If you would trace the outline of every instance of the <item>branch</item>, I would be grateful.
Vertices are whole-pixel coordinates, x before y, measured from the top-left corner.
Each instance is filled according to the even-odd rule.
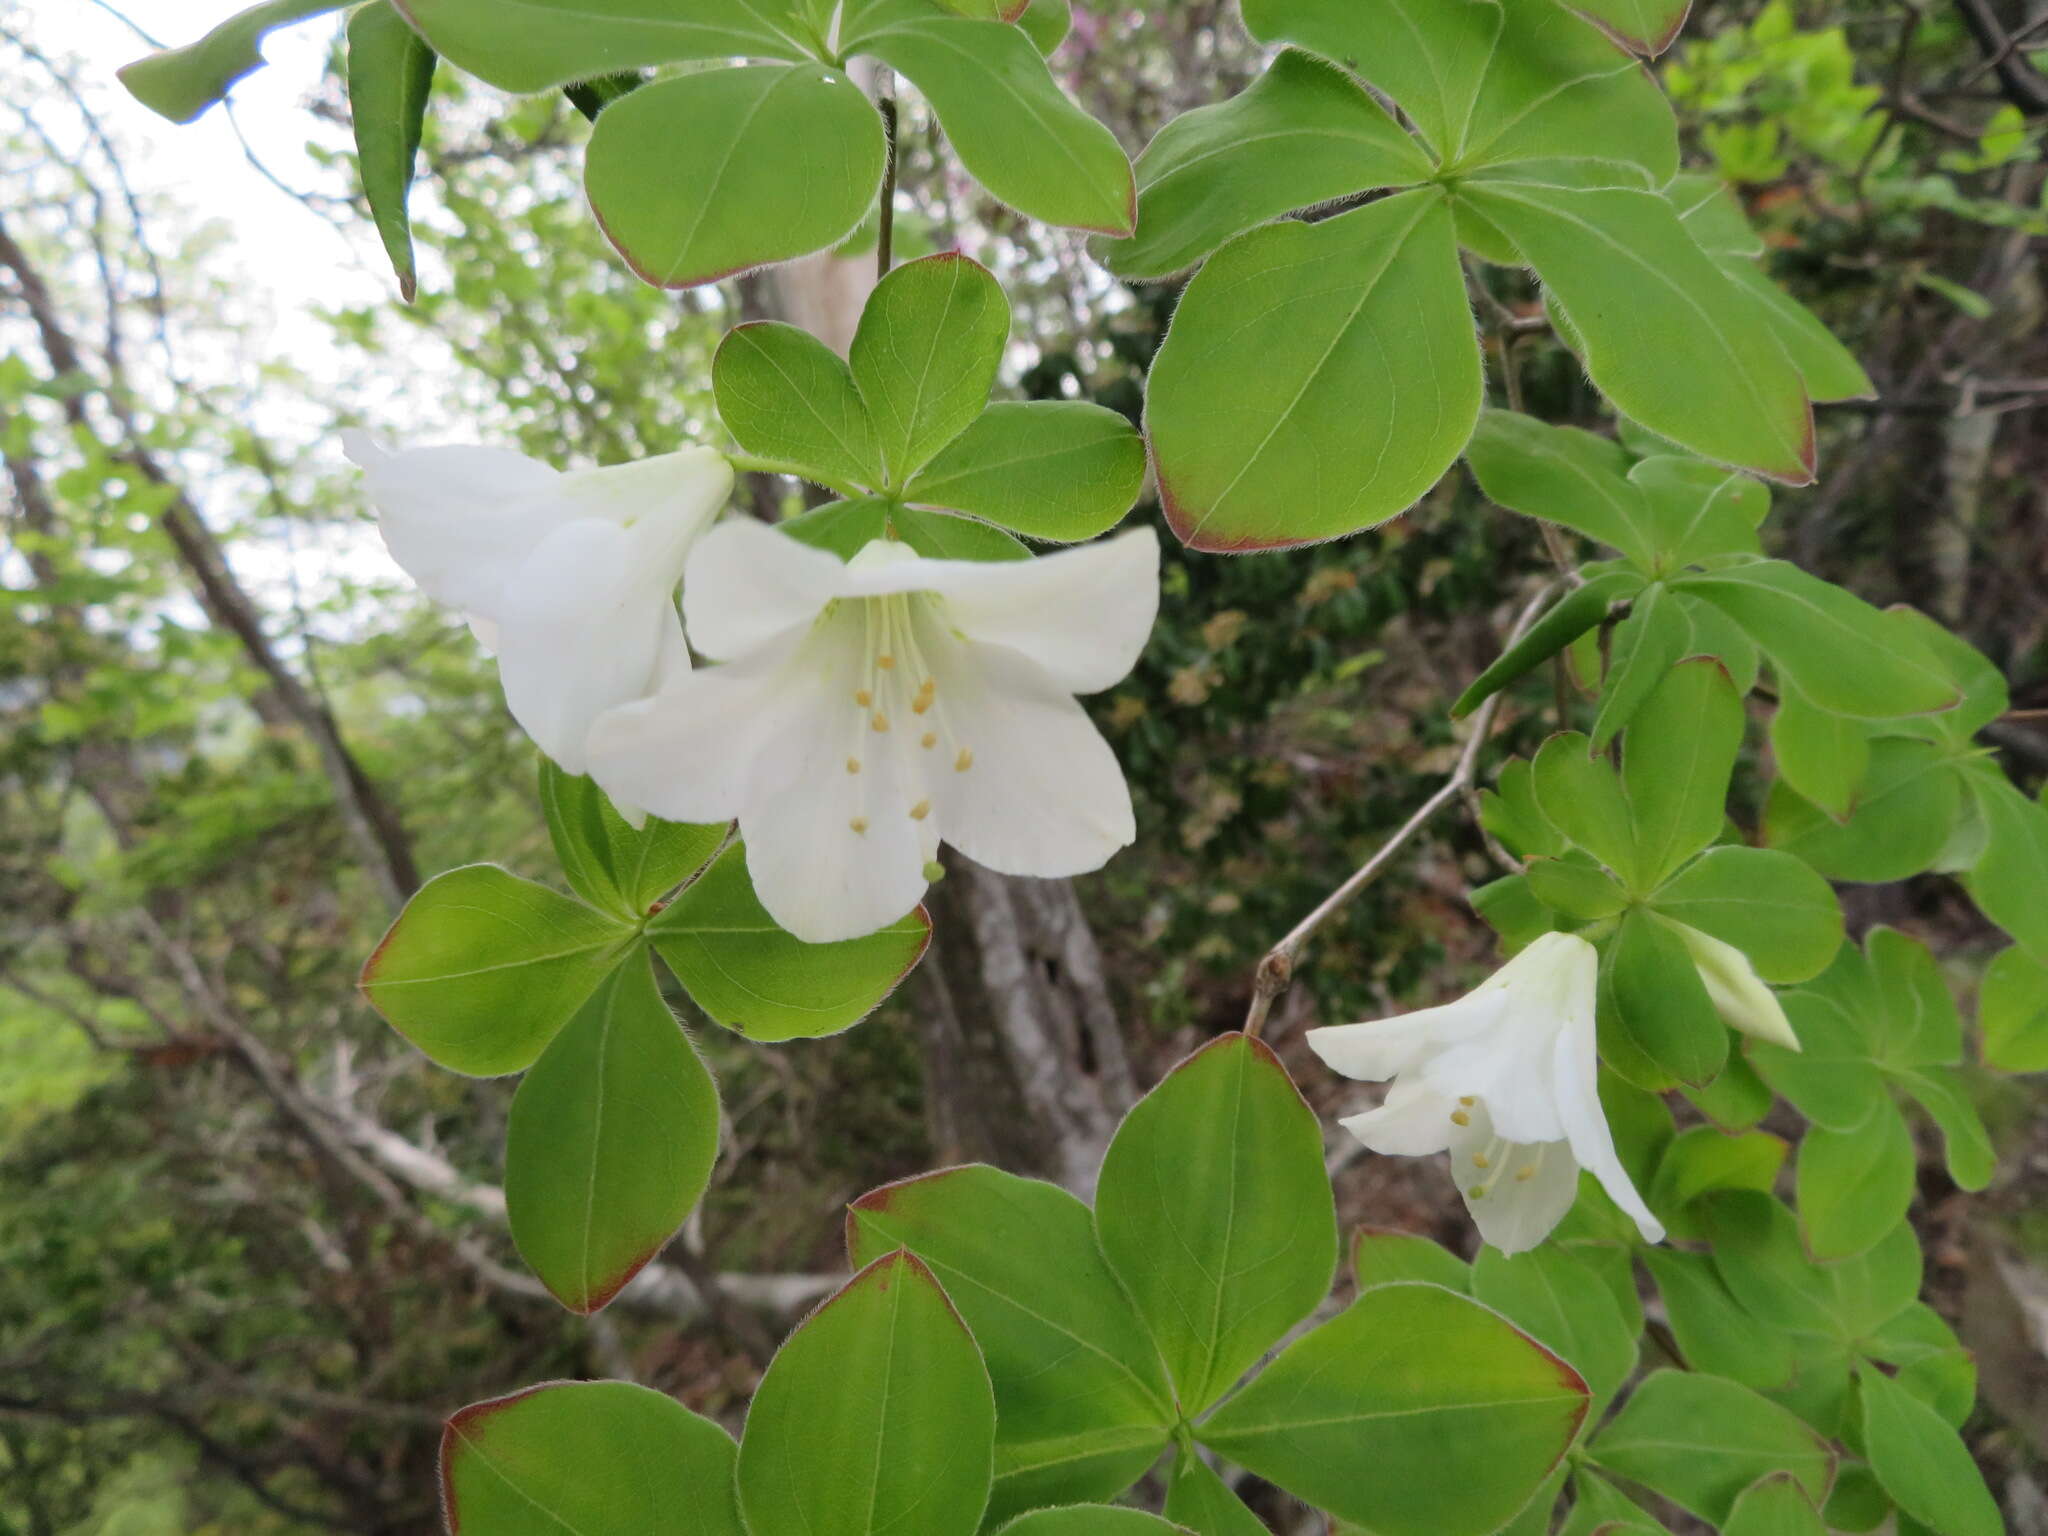
[[[2048,114],[2048,82],[2015,47],[2016,40],[2007,34],[1987,0],[1955,0],[1955,7],[1999,81],[2002,93],[2010,103],[2030,115]]]
[[[1443,808],[1469,793],[1475,782],[1479,754],[1491,731],[1503,694],[1496,691],[1479,709],[1452,773],[1424,804],[1349,878],[1265,954],[1258,965],[1243,1032],[1255,1037],[1261,1034],[1274,1002],[1289,988],[1301,952],[1323,925],[1377,878]],[[1530,626],[1556,591],[1556,582],[1548,582],[1522,609],[1505,643],[1511,647]]]

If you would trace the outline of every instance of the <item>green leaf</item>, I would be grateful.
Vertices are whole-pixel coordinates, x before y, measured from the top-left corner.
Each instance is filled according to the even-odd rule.
[[[928,558],[982,561],[1023,560],[1032,558],[1030,549],[1008,532],[983,522],[949,513],[897,506],[890,513],[889,521],[897,536],[917,553]]]
[[[1165,511],[1176,533],[1192,547],[1221,553],[1278,547],[1332,538],[1383,522],[1408,507],[1444,473],[1470,436],[1483,390],[1448,207],[1434,189],[1396,195],[1314,225],[1284,223],[1256,230],[1225,245],[1188,285],[1149,378],[1147,414]],[[1428,389],[1392,389],[1394,359],[1405,373],[1433,381]]]
[[[2048,964],[2048,902],[2042,899],[2048,888],[2048,810],[1997,775],[1972,776],[1970,786],[1990,831],[1983,852],[1964,883],[1983,914],[2007,932],[2034,960]]]
[[[1979,990],[1977,1018],[1985,1063],[2006,1072],[2031,1072],[2048,1070],[2048,966],[2016,946],[1996,954],[1985,973]]]
[[[1866,1117],[1855,1127],[1839,1131],[1815,1124],[1801,1141],[1797,1164],[1797,1196],[1801,1226],[1809,1251],[1818,1259],[1850,1257],[1867,1251],[1904,1220],[1915,1186],[1915,1158],[1912,1139],[1894,1104],[1886,1097],[1872,1104]]]
[[[996,1483],[990,1518],[1043,1504],[1112,1497],[1126,1489],[1157,1457],[1177,1416],[1160,1353],[1097,1248],[1091,1214],[1083,1203],[1058,1187],[975,1165],[906,1180],[871,1192],[849,1207],[846,1243],[856,1267],[898,1247],[908,1248],[928,1265],[971,1328],[987,1362],[997,1403]]]
[[[1095,1225],[1103,1255],[1138,1307],[1169,1366],[1183,1413],[1192,1414],[1215,1400],[1329,1293],[1338,1247],[1331,1185],[1324,1171],[1320,1124],[1268,1046],[1241,1033],[1223,1036],[1179,1064],[1125,1119],[1106,1154],[1100,1177]]]
[[[1946,1162],[1952,1179],[1964,1190],[1977,1191],[1987,1187],[1996,1170],[1996,1156],[1987,1129],[1955,1069],[1932,1066],[1894,1071],[1895,1078],[1938,1126],[1943,1138]]]
[[[1832,1468],[1832,1454],[1826,1444],[1793,1414],[1735,1382],[1695,1373],[1660,1371],[1649,1376],[1592,1444],[1591,1457],[1602,1467],[1651,1488],[1701,1518],[1717,1524],[1725,1522],[1743,1490],[1760,1477],[1783,1470],[1813,1499],[1825,1494]]]
[[[840,71],[811,63],[718,69],[671,77],[641,87],[607,107],[597,121],[586,155],[585,184],[592,208],[609,238],[638,276],[661,288],[686,288],[829,248],[860,226],[882,180],[886,151],[882,122],[859,88]]]
[[[1710,1256],[1658,1245],[1643,1250],[1642,1256],[1664,1301],[1666,1316],[1686,1364],[1694,1370],[1728,1378],[1760,1392],[1783,1386],[1793,1374],[1794,1360],[1789,1338],[1744,1309],[1721,1279]]]
[[[1958,707],[1921,723],[1935,729],[1942,738],[1960,745],[1970,742],[1983,727],[2000,718],[2010,707],[2010,694],[2005,675],[1993,661],[1946,626],[1910,607],[1898,606],[1885,610],[1885,619],[1908,638],[1908,642],[1924,649],[1963,693]]]
[[[1606,1480],[1581,1465],[1572,1476],[1573,1505],[1558,1536],[1660,1536],[1664,1529],[1645,1511]]]
[[[1961,809],[1963,787],[1950,759],[1935,745],[1907,738],[1881,738],[1868,744],[1868,765],[1853,807],[1844,822],[1813,802],[1788,777],[1773,786],[1766,808],[1765,832],[1771,846],[1793,854],[1831,878],[1872,883],[1898,881],[1931,868],[1940,855]]]
[[[1949,709],[1959,701],[1960,689],[1910,633],[1855,596],[1780,560],[1738,562],[1680,578],[1676,585],[1715,604],[1767,654],[1780,675],[1817,707],[1856,719],[1885,719]]]
[[[1183,113],[1166,124],[1138,160],[1139,228],[1135,238],[1101,245],[1099,252],[1109,269],[1128,279],[1163,278],[1192,266],[1232,237],[1289,212],[1371,188],[1413,185],[1430,175],[1430,159],[1353,77],[1313,55],[1286,49],[1251,87],[1229,101]]]
[[[437,875],[414,895],[365,965],[359,984],[369,1000],[394,1028],[438,1065],[472,1077],[501,1075],[526,1069],[635,941],[631,925],[492,865],[472,865]]]
[[[1268,1536],[1267,1528],[1191,1446],[1183,1446],[1176,1456],[1168,1487],[1165,1511],[1167,1518],[1205,1536]]]
[[[1769,1192],[1789,1150],[1784,1140],[1768,1133],[1730,1135],[1708,1126],[1693,1126],[1676,1137],[1664,1153],[1648,1195],[1654,1208],[1677,1212],[1702,1195],[1719,1189],[1751,1189]]]
[[[508,25],[502,0],[396,0],[401,9],[442,57],[500,89],[520,93],[541,92],[601,75],[691,59],[729,60],[740,57],[798,60],[810,58],[816,45],[787,6],[763,8],[751,0],[692,0],[686,12],[664,0],[522,0],[517,25]]]
[[[922,1536],[974,1536],[988,1502],[996,1412],[988,1375],[974,1340],[924,1263],[900,1250],[867,1266],[808,1318],[779,1350],[752,1399],[738,1463],[739,1500],[748,1527],[755,1532],[803,1531],[810,1536],[867,1536],[915,1530]]]
[[[1090,539],[1115,525],[1134,504],[1145,482],[1146,458],[1143,442],[1123,415],[1086,401],[1035,401],[995,404],[955,438],[911,482],[903,494],[910,502],[965,512],[1032,538],[1068,542]]]
[[[1856,1371],[1865,1449],[1878,1480],[1900,1508],[1942,1536],[1998,1536],[2006,1527],[1971,1455],[1957,1434],[1929,1407],[1874,1366],[1864,1364]]]
[[[541,760],[539,793],[555,853],[572,888],[589,903],[636,924],[647,915],[652,904],[702,867],[721,846],[731,830],[728,824],[701,826],[669,822],[651,817],[638,829],[625,822],[591,778],[569,775],[544,756]]]
[[[1463,1293],[1471,1292],[1471,1268],[1465,1261],[1429,1238],[1391,1229],[1364,1227],[1355,1232],[1351,1249],[1352,1271],[1359,1291],[1395,1281],[1424,1281]]]
[[[718,1153],[719,1101],[709,1073],[663,1003],[644,959],[615,970],[555,1038],[522,1082],[511,1107],[507,1134],[505,1188],[510,1228],[523,1258],[564,1307],[585,1315],[603,1308],[678,1230],[705,1190]]]
[[[701,1010],[717,1023],[752,1040],[773,1042],[838,1034],[867,1016],[917,964],[930,941],[930,920],[922,907],[873,935],[835,943],[807,944],[778,927],[759,903],[747,874],[743,846],[736,843],[646,925],[647,937]]]
[[[1849,820],[1870,762],[1870,743],[1866,730],[1855,721],[1817,709],[1792,687],[1783,687],[1770,727],[1771,748],[1781,776],[1792,789],[1840,823]]]
[[[1500,767],[1494,789],[1482,795],[1482,813],[1487,826],[1521,857],[1561,856],[1570,851],[1570,845],[1541,811],[1535,796],[1533,764],[1527,759],[1511,759]]]
[[[1488,883],[1471,891],[1468,895],[1474,910],[1499,936],[1508,954],[1516,953],[1542,934],[1559,930],[1560,919],[1555,912],[1536,899],[1525,876],[1509,876]]]
[[[558,1382],[469,1406],[449,1418],[441,1446],[441,1476],[448,1526],[482,1536],[558,1536],[565,1531],[632,1532],[636,1536],[745,1536],[732,1490],[737,1449],[726,1431],[663,1394],[627,1382]]]
[[[1812,480],[1814,454],[1811,413],[1802,380],[1775,339],[1755,326],[1740,293],[1688,235],[1663,195],[1640,187],[1571,185],[1562,174],[1553,182],[1492,177],[1466,182],[1458,194],[1508,234],[1571,313],[1592,380],[1616,407],[1652,430],[1703,455],[1796,484]]]
[[[1037,1510],[1023,1515],[1001,1528],[1000,1536],[1175,1536],[1189,1536],[1184,1528],[1167,1520],[1139,1510],[1099,1505],[1083,1505]]]
[[[1784,1096],[1810,1121],[1843,1131],[1860,1124],[1874,1103],[1885,1097],[1884,1080],[1872,1061],[1873,1041],[1855,1012],[1814,986],[1780,996],[1801,1048],[1797,1053],[1767,1042],[1752,1040],[1748,1047],[1750,1058],[1775,1091]],[[1844,946],[1836,965],[1861,964],[1861,956],[1854,946]]]
[[[1703,1088],[1687,1090],[1687,1098],[1719,1128],[1730,1133],[1745,1131],[1757,1125],[1770,1110],[1774,1102],[1773,1092],[1758,1075],[1745,1057],[1732,1051],[1730,1058],[1721,1075]]]
[[[1604,676],[1598,713],[1589,737],[1592,751],[1603,754],[1618,733],[1627,726],[1649,695],[1661,685],[1689,646],[1693,629],[1679,604],[1661,583],[1651,583],[1638,594],[1629,614],[1614,627],[1611,636],[1611,659]],[[1705,663],[1718,669],[1718,664],[1707,657]]]
[[[1748,306],[1751,322],[1775,337],[1800,375],[1811,399],[1832,402],[1875,398],[1876,389],[1862,365],[1822,323],[1752,262],[1741,258],[1719,258],[1717,263]]]
[[[823,485],[877,487],[885,481],[874,426],[846,362],[811,334],[781,322],[751,322],[732,329],[721,343],[713,360],[713,383],[719,416],[745,452],[814,472]]]
[[[1602,1053],[1623,1074],[1650,1090],[1675,1082],[1705,1083],[1721,1069],[1728,1051],[1728,1031],[1719,1018],[1689,954],[1675,933],[1642,908],[1630,909],[1602,957],[1600,1027]]]
[[[1630,808],[1614,772],[1603,759],[1593,758],[1586,736],[1568,731],[1548,738],[1534,760],[1532,781],[1536,802],[1545,818],[1575,844],[1613,870],[1632,891],[1642,888],[1639,876],[1641,858]]]
[[[1895,1381],[1931,1407],[1954,1427],[1961,1428],[1976,1407],[1976,1371],[1973,1357],[1946,1322],[1927,1304],[1915,1301],[1865,1340],[1864,1350],[1872,1359],[1899,1367]]]
[[[1563,915],[1585,923],[1619,914],[1630,903],[1627,894],[1606,872],[1589,863],[1556,859],[1538,859],[1530,861],[1526,872],[1530,890],[1538,900]]]
[[[1029,0],[1017,23],[1033,41],[1041,53],[1048,56],[1058,49],[1071,30],[1073,18],[1071,0]]]
[[[1637,52],[1654,56],[1663,53],[1677,37],[1690,10],[1691,0],[1573,0],[1572,9],[1593,22],[1617,41]]]
[[[1762,553],[1756,530],[1769,511],[1770,492],[1761,481],[1694,458],[1660,452],[1633,465],[1628,476],[1643,496],[1665,569],[1674,570],[1729,554],[1756,556]]]
[[[1688,860],[1715,840],[1723,823],[1730,780],[1746,724],[1741,701],[1725,669],[1712,657],[1697,657],[1667,669],[1635,713],[1624,744],[1622,779],[1632,818],[1641,879],[1647,886],[1659,886]]]
[[[788,536],[835,555],[844,562],[849,561],[870,542],[885,537],[889,530],[892,509],[885,499],[871,496],[825,505],[776,525]]]
[[[1196,1430],[1205,1445],[1312,1505],[1385,1536],[1476,1536],[1495,1530],[1524,1505],[1557,1465],[1588,1411],[1588,1389],[1575,1371],[1489,1309],[1440,1287],[1403,1282],[1366,1291],[1344,1312],[1296,1341]],[[1389,1477],[1386,1468],[1425,1466],[1429,1477]]]
[[[1491,409],[1483,412],[1466,451],[1467,461],[1486,496],[1513,510],[1560,524],[1621,552],[1646,572],[1657,566],[1657,544],[1640,488],[1627,479],[1628,457],[1619,443],[1577,428],[1550,426],[1531,416]]]
[[[1596,576],[1568,592],[1466,689],[1453,706],[1453,716],[1464,717],[1487,698],[1529,673],[1605,621],[1613,602],[1633,596],[1641,587],[1640,577],[1616,570]]]
[[[985,268],[958,253],[941,253],[899,266],[879,283],[865,304],[849,353],[853,378],[874,420],[889,486],[904,486],[944,446],[972,424],[985,409],[1010,331],[1011,309],[999,284]]]
[[[397,275],[403,300],[412,303],[418,283],[407,207],[436,63],[436,57],[387,0],[378,0],[354,10],[347,21],[347,84],[361,180],[381,241]]]
[[[1592,1390],[1595,1412],[1621,1388],[1637,1363],[1637,1335],[1598,1276],[1583,1261],[1554,1243],[1510,1257],[1491,1247],[1484,1247],[1472,1266],[1472,1294],[1574,1367]]]
[[[1002,23],[924,15],[904,10],[890,12],[881,26],[868,31],[855,23],[843,44],[847,51],[873,55],[909,79],[928,100],[962,165],[994,198],[1039,221],[1120,237],[1132,233],[1138,208],[1132,168],[1114,135],[1061,92],[1034,43],[1019,29]]]
[[[1828,1536],[1815,1502],[1790,1473],[1780,1472],[1764,1477],[1741,1494],[1722,1528],[1722,1536]]]
[[[120,68],[117,75],[130,94],[146,107],[177,124],[189,123],[223,99],[235,82],[264,65],[260,44],[268,32],[313,16],[340,9],[348,0],[269,0],[232,15],[193,44],[156,53]]]
[[[1868,933],[1865,945],[1870,981],[1859,995],[1871,999],[1875,1055],[1888,1066],[1954,1065],[1962,1059],[1962,1029],[1959,1013],[1936,958],[1924,943],[1893,928],[1878,926]],[[1852,995],[1846,992],[1848,965],[1843,965],[1844,1001]],[[1816,984],[1826,990],[1831,977]]]
[[[1815,1340],[1853,1346],[1915,1301],[1921,1274],[1919,1247],[1910,1225],[1899,1223],[1876,1247],[1854,1258],[1817,1265],[1805,1254],[1796,1218],[1784,1205],[1760,1191],[1720,1191],[1703,1198],[1699,1207],[1718,1273],[1746,1310],[1775,1327]]]
[[[1777,985],[1803,981],[1822,972],[1838,951],[1843,933],[1841,912],[1829,885],[1798,859],[1778,851],[1727,846],[1712,848],[1655,892],[1650,904],[1659,913],[1700,930],[1743,951],[1763,980]]]

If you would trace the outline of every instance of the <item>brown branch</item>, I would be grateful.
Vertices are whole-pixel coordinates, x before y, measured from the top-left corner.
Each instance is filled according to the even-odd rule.
[[[2007,100],[2027,115],[2048,114],[2048,82],[2015,47],[2015,39],[2007,34],[1988,0],[1954,0],[1956,10],[1998,79],[2001,91]]]

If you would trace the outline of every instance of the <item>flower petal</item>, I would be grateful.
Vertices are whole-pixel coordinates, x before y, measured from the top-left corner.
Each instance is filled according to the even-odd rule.
[[[1009,875],[1063,877],[1098,869],[1136,837],[1132,801],[1116,756],[1081,706],[1043,670],[1022,656],[995,647],[963,645],[931,624],[920,624],[920,649],[936,688],[923,762],[946,842],[985,867]]]
[[[796,629],[808,626],[847,585],[847,567],[834,557],[751,519],[735,519],[711,530],[692,551],[684,575],[684,609],[691,644],[704,656],[722,660],[736,659]]]
[[[364,432],[344,433],[343,449],[363,470],[366,488],[378,510],[380,531],[393,558],[429,597],[487,619],[498,617],[503,588],[546,533],[577,514],[549,498],[564,477],[548,466],[508,450],[468,446],[432,447],[391,453]]]
[[[1418,1079],[1408,1078],[1396,1083],[1380,1107],[1341,1119],[1342,1126],[1369,1149],[1387,1156],[1424,1156],[1445,1150],[1460,1130],[1451,1116],[1461,1109],[1457,1101],[1438,1094]]]
[[[607,709],[647,696],[658,685],[661,663],[681,646],[680,623],[670,596],[644,558],[647,539],[615,524],[586,518],[562,527],[542,540],[509,581],[499,619],[499,668],[507,702],[515,718],[546,754],[571,773],[585,772],[590,725]]]
[[[1571,1147],[1563,1141],[1516,1143],[1502,1139],[1477,1105],[1472,1123],[1451,1144],[1452,1172],[1464,1201],[1484,1241],[1509,1256],[1536,1247],[1550,1234],[1576,1201],[1579,1169]]]
[[[1488,1034],[1498,1025],[1506,1004],[1482,990],[1445,1004],[1382,1020],[1316,1028],[1306,1032],[1306,1041],[1331,1070],[1361,1081],[1385,1081],[1420,1065],[1426,1058],[1445,1045]]]
[[[729,460],[712,449],[696,447],[617,465],[563,473],[553,489],[570,516],[596,518],[623,525],[653,522],[668,530],[677,566],[684,553],[724,510],[732,491],[735,477]]]
[[[1802,1048],[1775,992],[1763,982],[1742,950],[1688,925],[1663,918],[1677,934],[1689,952],[1710,999],[1723,1022],[1737,1030],[1796,1052]]]
[[[1147,526],[1106,540],[1026,560],[987,562],[943,560],[875,564],[863,569],[848,568],[848,591],[867,595],[928,590],[944,598],[947,621],[967,639],[1006,647],[1035,661],[1068,693],[1088,693],[1110,687],[1129,673],[1142,651],[1156,617],[1159,595],[1157,535]]]
[[[1593,1174],[1616,1204],[1635,1221],[1645,1241],[1662,1242],[1665,1230],[1639,1195],[1618,1157],[1598,1094],[1598,1073],[1595,1025],[1590,1008],[1583,1017],[1572,1020],[1556,1039],[1553,1078],[1558,1110],[1574,1157],[1580,1165]]]

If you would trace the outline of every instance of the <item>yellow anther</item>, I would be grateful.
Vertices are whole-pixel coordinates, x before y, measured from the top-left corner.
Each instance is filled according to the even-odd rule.
[[[1528,1165],[1517,1171],[1515,1176],[1518,1183],[1526,1183],[1535,1176],[1537,1170],[1534,1165]]]
[[[1463,1127],[1470,1125],[1470,1116],[1463,1110],[1456,1110],[1451,1113],[1450,1118],[1453,1124]]]
[[[956,758],[954,765],[956,772],[966,772],[973,764],[974,759],[971,749],[962,748]]]
[[[854,817],[849,823],[850,829],[857,834],[865,834],[869,825],[867,819],[862,817]]]
[[[1490,1167],[1490,1160],[1485,1154],[1481,1153],[1473,1156],[1472,1160],[1475,1166],[1482,1170],[1484,1170]]]
[[[876,659],[876,665],[883,670],[893,670],[896,665],[896,659],[891,654],[879,654]]]
[[[920,800],[909,812],[911,819],[921,821],[929,815],[931,808],[930,800]]]
[[[1468,1108],[1476,1104],[1477,1100],[1475,1096],[1461,1096],[1459,1100],[1460,1104]]]
[[[1488,1192],[1488,1186],[1481,1184],[1475,1184],[1468,1189],[1468,1196],[1473,1199],[1483,1198]]]
[[[873,702],[873,696],[870,690],[864,689],[855,690],[854,696],[855,702],[860,706],[864,708],[871,706]]]
[[[870,724],[874,732],[881,733],[888,731],[890,727],[887,716],[879,711],[873,714]]]
[[[861,770],[861,762],[858,758],[849,757],[846,761],[846,770],[848,774],[858,774]]]
[[[914,713],[921,716],[928,712],[933,703],[933,696],[928,693],[921,693],[914,698],[911,706]]]
[[[922,736],[920,744],[923,748],[928,750],[933,748],[937,745],[938,737],[935,732],[927,732]]]

